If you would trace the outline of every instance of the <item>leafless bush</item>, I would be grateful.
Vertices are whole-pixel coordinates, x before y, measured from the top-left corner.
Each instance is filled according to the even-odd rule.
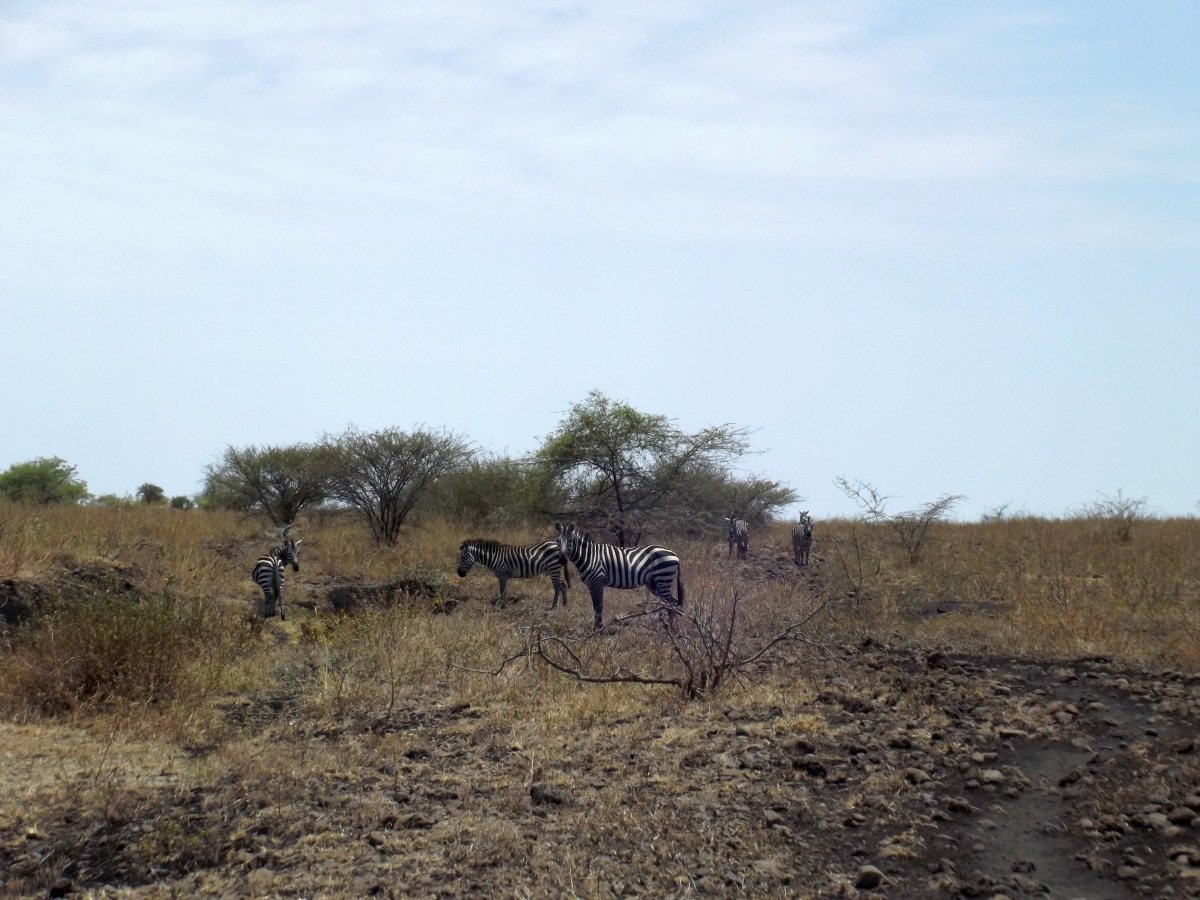
[[[641,611],[613,619],[605,630],[577,638],[565,637],[537,624],[522,631],[523,647],[486,674],[499,675],[509,664],[519,660],[536,660],[583,683],[657,685],[674,686],[690,701],[711,696],[730,681],[743,679],[754,665],[768,658],[771,651],[786,643],[809,642],[803,630],[823,608],[823,603],[807,610],[802,618],[749,645],[740,636],[739,612],[743,598],[736,590],[731,597],[699,597],[686,612],[655,601]],[[616,636],[618,643],[631,628],[636,628],[638,640],[617,647],[609,639]],[[481,671],[451,664],[453,668]]]
[[[842,535],[831,530],[826,533],[827,545],[831,548],[833,561],[837,575],[844,580],[846,595],[852,597],[856,607],[870,598],[872,584],[882,572],[882,559],[859,521],[851,521],[848,535]]]
[[[1100,494],[1100,499],[1082,507],[1080,513],[1082,518],[1095,519],[1107,524],[1113,537],[1120,542],[1127,543],[1132,540],[1134,526],[1148,518],[1148,502],[1146,498],[1133,498],[1124,496],[1122,489],[1118,489],[1115,495]]]
[[[921,550],[927,539],[932,524],[948,515],[954,506],[966,497],[962,495],[944,495],[913,510],[891,514],[885,509],[890,496],[883,494],[870,484],[859,480],[852,481],[840,475],[835,481],[840,490],[860,507],[866,521],[884,523],[890,527],[897,540],[907,554],[910,565],[919,562]]]

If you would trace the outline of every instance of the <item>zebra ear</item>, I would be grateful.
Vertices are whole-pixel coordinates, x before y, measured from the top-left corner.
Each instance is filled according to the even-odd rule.
[[[294,542],[295,546],[298,547],[303,541],[303,539],[299,539]]]
[[[563,529],[561,522],[556,520],[554,524],[557,533],[562,533]]]

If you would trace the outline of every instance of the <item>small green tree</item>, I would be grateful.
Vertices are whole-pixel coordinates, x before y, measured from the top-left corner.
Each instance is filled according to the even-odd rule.
[[[473,459],[461,468],[441,478],[420,507],[478,525],[487,524],[491,525],[514,524],[528,520],[532,503],[532,494],[537,491],[527,462],[507,456],[484,455]]]
[[[155,484],[147,482],[139,486],[136,493],[138,499],[140,503],[148,505],[156,505],[164,503],[166,499],[164,489]]]
[[[721,486],[722,501],[731,481],[730,469],[749,449],[746,429],[725,424],[690,434],[678,429],[667,416],[644,413],[593,390],[583,402],[574,405],[533,458],[543,480],[542,496],[562,505],[543,510],[556,516],[573,518],[592,528],[608,534],[621,546],[637,545],[648,532],[674,530],[706,512],[696,501],[702,487],[713,483],[714,477]]]
[[[327,483],[330,497],[352,508],[366,521],[377,541],[390,545],[396,544],[401,526],[419,499],[445,476],[459,470],[473,458],[474,450],[465,438],[445,431],[437,432],[419,427],[409,434],[394,427],[366,434],[352,426],[339,437],[326,437],[324,447],[329,466]]]
[[[0,495],[15,503],[42,505],[58,504],[69,505],[79,504],[89,498],[86,482],[77,477],[76,468],[57,457],[36,459],[14,465],[0,475]]]
[[[313,445],[299,445],[238,448],[227,447],[220,461],[206,468],[202,505],[263,512],[277,528],[294,523],[300,512],[328,499],[328,461],[323,447]]]
[[[182,510],[189,510],[195,508],[196,504],[193,499],[185,495],[179,495],[170,498],[169,505],[171,509]]]

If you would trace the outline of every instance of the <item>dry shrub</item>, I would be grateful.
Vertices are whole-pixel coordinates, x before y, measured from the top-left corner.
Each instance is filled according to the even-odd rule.
[[[68,712],[86,704],[102,704],[112,701],[157,705],[208,694],[219,684],[219,672],[227,661],[249,650],[252,631],[248,622],[228,622],[212,605],[163,593],[143,595],[100,586],[59,602],[54,609],[21,627],[12,638],[10,657],[1,677],[5,705],[12,711],[30,709],[48,713]]]

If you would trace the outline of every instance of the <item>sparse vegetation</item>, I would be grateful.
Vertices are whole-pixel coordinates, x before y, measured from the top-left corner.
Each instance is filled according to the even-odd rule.
[[[974,525],[932,519],[916,560],[886,521],[822,519],[808,570],[793,566],[787,524],[763,526],[745,564],[725,559],[724,532],[674,542],[685,566],[689,596],[673,637],[645,592],[610,592],[617,623],[594,635],[586,595],[575,581],[569,606],[551,612],[548,580],[517,583],[508,610],[493,609],[494,578],[452,576],[464,523],[417,508],[396,544],[381,543],[350,517],[303,516],[305,567],[289,584],[292,613],[286,623],[256,620],[249,568],[263,544],[261,524],[237,512],[175,510],[162,506],[0,506],[0,756],[10,791],[0,798],[0,898],[110,885],[170,893],[465,894],[603,895],[624,885],[652,895],[686,894],[698,878],[718,893],[831,896],[855,879],[854,846],[901,848],[888,857],[919,872],[912,884],[927,888],[918,770],[893,761],[872,768],[868,758],[921,745],[934,760],[961,758],[952,720],[943,710],[951,691],[965,711],[1009,702],[1005,695],[966,676],[917,689],[928,668],[908,651],[871,657],[880,642],[1066,660],[1104,655],[1128,666],[1200,670],[1200,519],[1138,519],[1136,541],[1122,541],[1083,518],[998,517]],[[1052,715],[1014,697],[987,727],[1037,728]],[[543,536],[539,528],[497,526],[496,536],[515,544]]]

